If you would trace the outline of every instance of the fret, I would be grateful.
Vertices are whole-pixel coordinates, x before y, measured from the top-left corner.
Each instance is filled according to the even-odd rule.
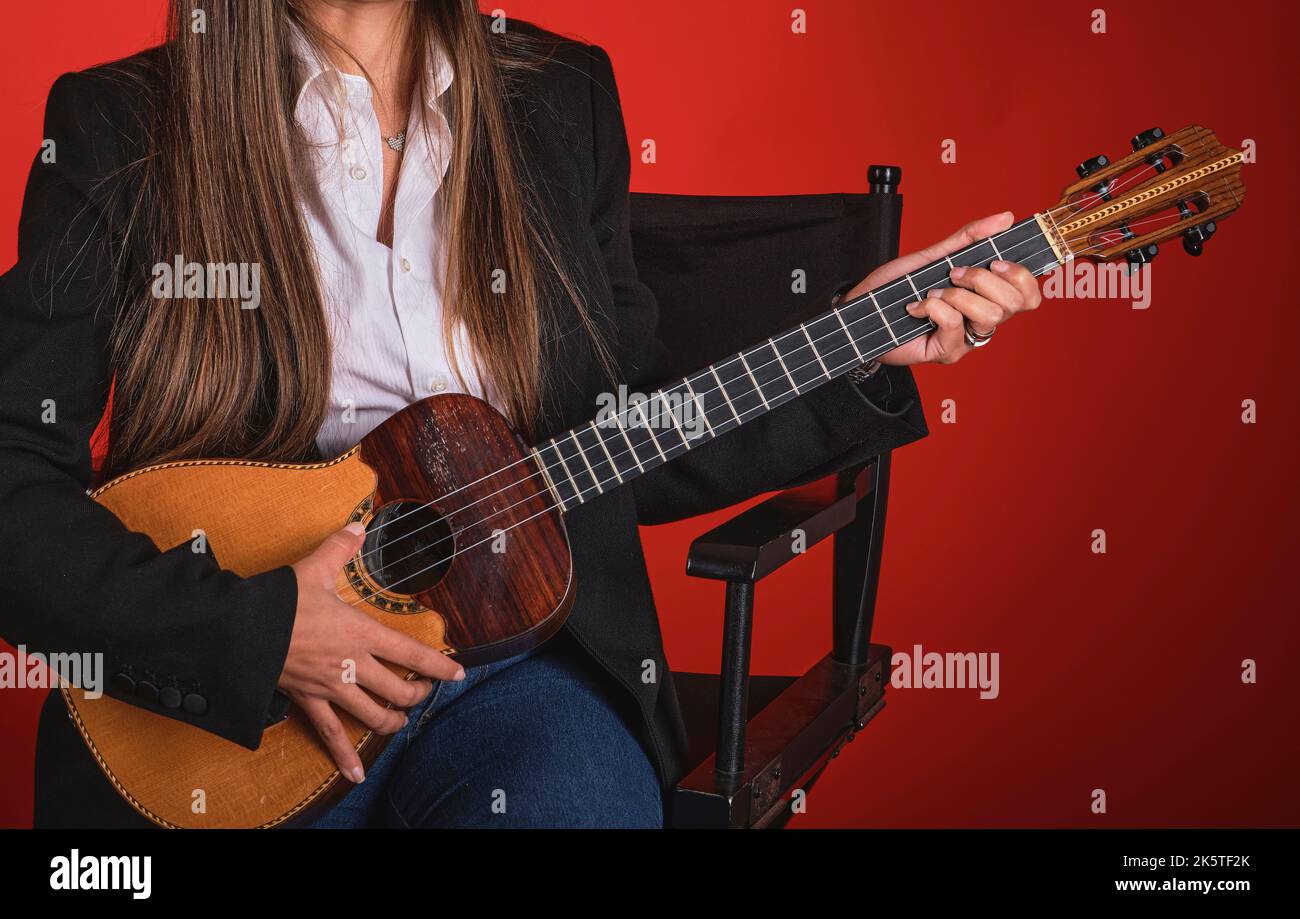
[[[839,322],[845,333],[849,338],[850,343],[861,364],[867,363],[867,360],[863,356],[853,336],[838,309],[832,311]]]
[[[720,389],[720,385],[710,368],[695,375],[693,383],[687,378],[688,385],[692,385],[699,404],[712,436],[727,432],[738,423],[724,392]]]
[[[725,391],[741,422],[748,420],[763,412],[762,397],[756,384],[752,382],[739,355],[714,364],[723,383]]]
[[[608,419],[603,426],[611,426],[615,428],[627,449],[625,451],[620,445],[613,450],[613,460],[620,471],[625,475],[630,474],[633,466],[640,472],[644,473],[645,470],[629,436],[625,428],[619,419],[617,412],[611,412]],[[631,461],[625,469],[621,461]]]
[[[553,450],[558,457],[562,468],[570,483],[574,486],[579,502],[583,502],[603,492],[594,473],[585,461],[577,445],[567,435],[552,439]]]
[[[913,282],[910,274],[904,276],[904,278],[908,283],[916,297],[917,301],[923,299],[921,293]]]
[[[746,373],[749,377],[765,409],[770,409],[770,405],[751,369],[745,357],[744,352],[740,352],[739,357],[740,361]]]
[[[690,396],[692,404],[695,406],[694,412],[703,420],[711,438],[716,436],[703,405],[695,391],[690,384],[689,377],[683,379],[683,384]]]
[[[863,362],[870,362],[872,350],[883,341],[893,346],[893,334],[886,334],[889,328],[880,312],[876,308],[873,299],[865,295],[840,305],[836,312],[840,320],[851,335],[855,354]]]
[[[717,384],[717,389],[725,400],[732,413],[737,424],[741,424],[741,418],[714,367],[710,365],[709,370]]]
[[[792,389],[796,394],[800,394],[798,388],[780,352],[772,338],[768,338],[768,343],[776,357],[782,370]]]
[[[558,474],[561,470],[567,478],[575,493],[580,497],[583,491],[583,489],[575,479],[573,474],[555,439],[553,438],[550,445],[554,454],[559,460],[559,470],[552,468],[552,472]]]
[[[868,295],[883,324],[885,329],[897,345],[898,340],[891,326],[880,305],[878,300],[873,292],[869,292]]]
[[[656,424],[662,429],[664,434],[676,433],[681,442],[676,444],[670,442],[666,450],[669,460],[681,454],[673,452],[680,447],[682,453],[690,449],[693,444],[682,427],[679,414],[684,411],[687,403],[682,393],[677,392],[675,387],[670,387],[674,398],[670,401],[668,393],[662,389],[651,395],[649,402],[653,403],[657,398],[660,408],[655,414]],[[662,420],[666,416],[672,425],[665,429]]]
[[[775,337],[773,341],[787,368],[793,384],[800,394],[824,382],[826,378],[819,367],[815,351],[800,332],[802,330],[795,330]]]
[[[959,267],[985,267],[997,257],[995,249],[989,240],[985,239],[957,252],[953,256]]]
[[[574,430],[574,436],[583,451],[585,459],[600,482],[607,486],[614,482],[621,485],[624,480],[622,472],[618,468],[604,438],[593,421],[586,426]]]
[[[996,236],[988,239],[989,244],[993,248],[998,260],[1005,260],[1001,252],[996,245]]]
[[[770,340],[754,347],[745,352],[746,359],[768,408],[776,407],[797,395],[793,382],[784,366],[779,353]]]
[[[576,488],[567,477],[560,476],[561,467],[558,456],[550,445],[533,450],[533,457],[559,507],[567,511],[580,503]]]
[[[924,267],[912,273],[914,287],[922,289],[923,295],[927,295],[932,288],[948,287],[953,285],[946,265],[936,263]]]
[[[577,454],[581,459],[596,488],[598,493],[603,494],[604,488],[602,480],[593,467],[587,456],[586,452],[578,441],[576,431],[570,430],[570,438],[575,448]]]
[[[806,325],[801,325],[800,328],[812,351],[823,373],[829,378],[830,374],[810,334]]]
[[[804,324],[806,335],[810,337],[820,357],[828,377],[833,377],[843,369],[858,365],[855,347],[851,337],[845,333],[836,315],[828,313],[815,318]]]
[[[638,468],[642,473],[660,464],[657,460],[662,455],[658,449],[648,428],[634,422],[634,409],[639,406],[639,402],[625,409],[622,417],[615,416],[625,438],[636,459]]]
[[[1006,260],[1022,264],[1032,272],[1038,273],[1056,264],[1055,253],[1035,218],[1031,217],[999,235],[999,247]]]
[[[655,434],[651,423],[644,410],[644,402],[638,400],[634,406],[637,412],[641,415],[643,427],[641,429],[647,433],[651,441],[663,462],[667,462],[668,458],[664,452]]]

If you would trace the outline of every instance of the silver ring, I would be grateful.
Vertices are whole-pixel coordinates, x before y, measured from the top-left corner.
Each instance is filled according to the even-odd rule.
[[[967,319],[964,323],[964,334],[967,345],[972,348],[979,348],[988,344],[996,331],[996,327],[986,334],[981,334],[974,331]]]

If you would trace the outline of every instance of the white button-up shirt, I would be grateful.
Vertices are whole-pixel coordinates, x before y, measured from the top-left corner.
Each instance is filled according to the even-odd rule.
[[[437,194],[450,161],[452,134],[438,103],[452,81],[452,69],[439,47],[432,48],[424,110],[411,115],[395,194],[392,248],[377,240],[383,189],[383,139],[371,100],[371,89],[365,78],[343,73],[319,58],[303,36],[297,35],[296,48],[302,82],[294,113],[307,143],[298,156],[306,224],[313,245],[333,344],[330,407],[316,443],[326,458],[343,452],[395,412],[428,395],[466,391],[482,398],[489,397],[474,371],[473,355],[463,331],[455,336],[456,362],[468,386],[462,389],[452,368],[442,324],[441,281],[446,255],[439,226]]]

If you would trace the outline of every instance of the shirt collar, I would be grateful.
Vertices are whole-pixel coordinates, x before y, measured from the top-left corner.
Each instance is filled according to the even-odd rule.
[[[291,43],[299,86],[295,101],[295,111],[299,108],[307,91],[318,78],[327,73],[337,73],[336,68],[313,44],[298,25],[291,24]],[[427,58],[428,66],[425,98],[427,106],[435,109],[438,98],[449,88],[453,78],[453,69],[439,42],[431,39]]]

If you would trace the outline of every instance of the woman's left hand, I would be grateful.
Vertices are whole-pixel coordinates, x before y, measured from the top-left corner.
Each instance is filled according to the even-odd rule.
[[[937,327],[933,332],[910,341],[881,356],[881,363],[903,366],[921,363],[953,364],[972,349],[966,339],[966,323],[975,336],[988,336],[998,326],[1020,312],[1036,309],[1041,304],[1041,293],[1033,274],[1022,265],[998,260],[988,268],[957,268],[950,272],[951,287],[933,290],[924,300],[908,304],[907,309],[912,316],[929,318]],[[847,300],[888,283],[943,257],[1009,228],[1013,222],[1013,214],[1005,212],[974,221],[938,243],[890,262],[878,268],[845,296]]]

